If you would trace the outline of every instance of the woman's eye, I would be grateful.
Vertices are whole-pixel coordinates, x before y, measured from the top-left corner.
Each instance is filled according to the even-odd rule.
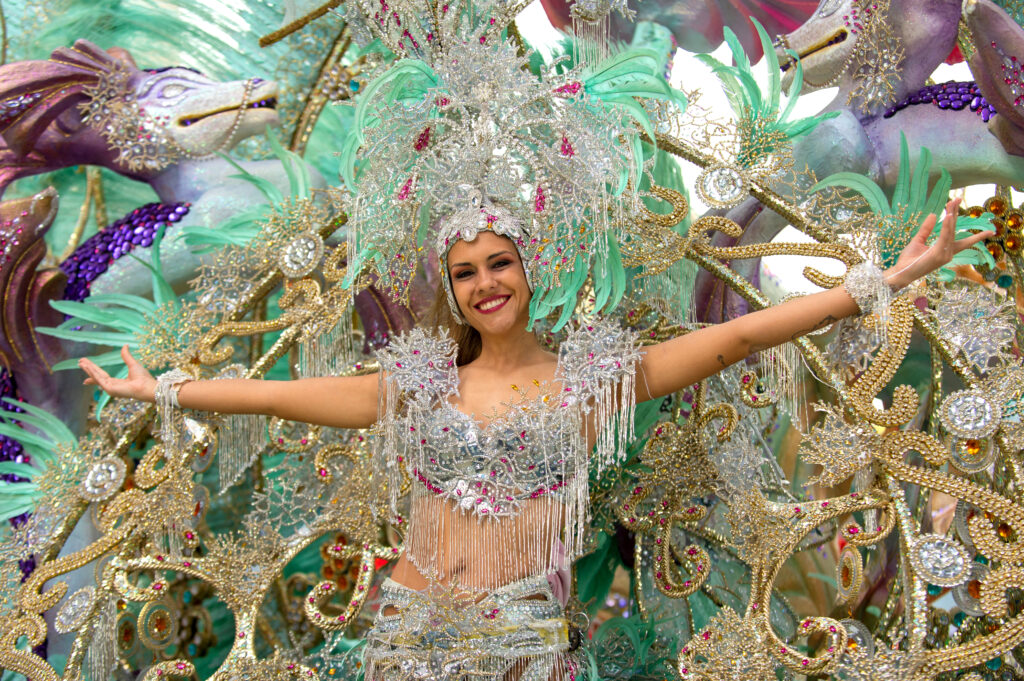
[[[502,268],[511,264],[511,261],[507,260],[503,260],[496,262],[493,266],[495,269]]]
[[[467,270],[458,271],[454,276],[455,279],[463,279],[471,275],[472,271]]]
[[[162,89],[159,96],[162,98],[173,98],[185,92],[188,88],[179,84],[169,84]]]

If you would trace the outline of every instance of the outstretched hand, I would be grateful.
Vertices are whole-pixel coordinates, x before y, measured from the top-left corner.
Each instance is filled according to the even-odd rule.
[[[946,204],[946,210],[938,236],[932,244],[928,245],[928,239],[933,232],[939,217],[934,214],[929,215],[922,224],[918,232],[902,251],[895,265],[886,272],[886,279],[894,289],[899,289],[949,263],[956,254],[973,246],[979,242],[994,235],[994,231],[985,231],[959,240],[955,239],[956,224],[960,199],[954,199]]]
[[[153,402],[156,385],[156,380],[149,371],[130,354],[128,346],[124,345],[121,350],[121,356],[128,368],[128,377],[123,379],[111,377],[106,371],[87,358],[80,358],[78,365],[88,376],[84,381],[84,385],[95,385],[113,397],[125,397],[148,402]]]

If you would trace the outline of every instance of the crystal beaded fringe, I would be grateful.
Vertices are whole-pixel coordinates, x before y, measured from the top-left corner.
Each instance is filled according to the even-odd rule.
[[[88,649],[87,664],[90,679],[108,679],[113,670],[117,661],[117,655],[115,639],[116,611],[113,599],[107,597],[99,607],[99,612],[94,620],[93,637]]]
[[[782,345],[763,351],[760,359],[762,376],[773,387],[778,408],[788,413],[794,426],[802,432],[803,423],[800,411],[800,369],[802,365],[802,355],[794,343],[788,342]]]
[[[864,315],[873,314],[877,317],[874,329],[876,341],[883,349],[888,347],[887,331],[889,322],[889,311],[893,293],[881,269],[869,262],[864,262],[850,268],[847,273],[843,284],[845,289],[858,306]]]
[[[190,375],[179,369],[172,369],[158,377],[154,397],[160,419],[161,427],[160,433],[164,448],[165,454],[168,458],[176,456],[184,445],[184,431],[181,426],[179,410],[178,391],[182,384],[193,379]]]
[[[334,376],[354,363],[353,333],[352,317],[348,309],[340,319],[330,328],[301,345],[299,351],[299,374],[303,377]]]
[[[220,491],[222,493],[235,484],[249,467],[262,450],[266,435],[266,425],[265,418],[259,415],[247,414],[232,414],[224,416],[224,422],[219,431],[218,449],[217,453]]]
[[[169,462],[182,455],[184,450],[192,441],[190,431],[184,427],[184,420],[178,398],[178,391],[183,383],[193,380],[192,376],[179,369],[172,369],[158,377],[154,397],[160,420],[160,434],[164,449],[164,456]],[[167,552],[175,560],[181,556],[181,546],[179,533],[178,520],[172,512],[164,515],[164,530]]]
[[[589,21],[580,17],[574,16],[572,20],[573,31],[577,39],[573,43],[574,50],[577,63],[596,65],[608,56],[610,41],[610,13],[595,21]]]

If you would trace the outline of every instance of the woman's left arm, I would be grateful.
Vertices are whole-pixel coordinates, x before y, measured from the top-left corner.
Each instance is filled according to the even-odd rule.
[[[640,366],[641,374],[637,384],[637,400],[642,401],[670,394],[704,379],[753,353],[790,341],[859,312],[859,307],[843,285],[835,288],[751,313],[725,323],[707,327],[647,348]],[[930,215],[901,254],[895,265],[884,273],[886,283],[894,290],[898,290],[949,262],[955,254],[994,234],[983,232],[961,240],[953,240],[959,199],[948,203],[939,236],[931,246],[926,243],[935,226],[938,216]]]

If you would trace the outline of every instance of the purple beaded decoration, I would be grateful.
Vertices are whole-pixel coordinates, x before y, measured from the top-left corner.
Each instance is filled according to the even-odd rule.
[[[951,82],[927,86],[909,97],[890,106],[882,115],[886,118],[890,118],[900,111],[911,105],[930,104],[944,110],[957,111],[968,109],[980,116],[983,122],[987,122],[996,115],[996,110],[982,95],[976,83],[972,81],[962,82]]]
[[[162,226],[177,223],[189,213],[191,203],[164,204],[160,203],[151,203],[142,206],[101,230],[81,244],[70,257],[59,265],[68,278],[64,294],[64,300],[80,301],[88,296],[92,282],[109,268],[111,264],[137,247],[151,246],[156,232]]]

